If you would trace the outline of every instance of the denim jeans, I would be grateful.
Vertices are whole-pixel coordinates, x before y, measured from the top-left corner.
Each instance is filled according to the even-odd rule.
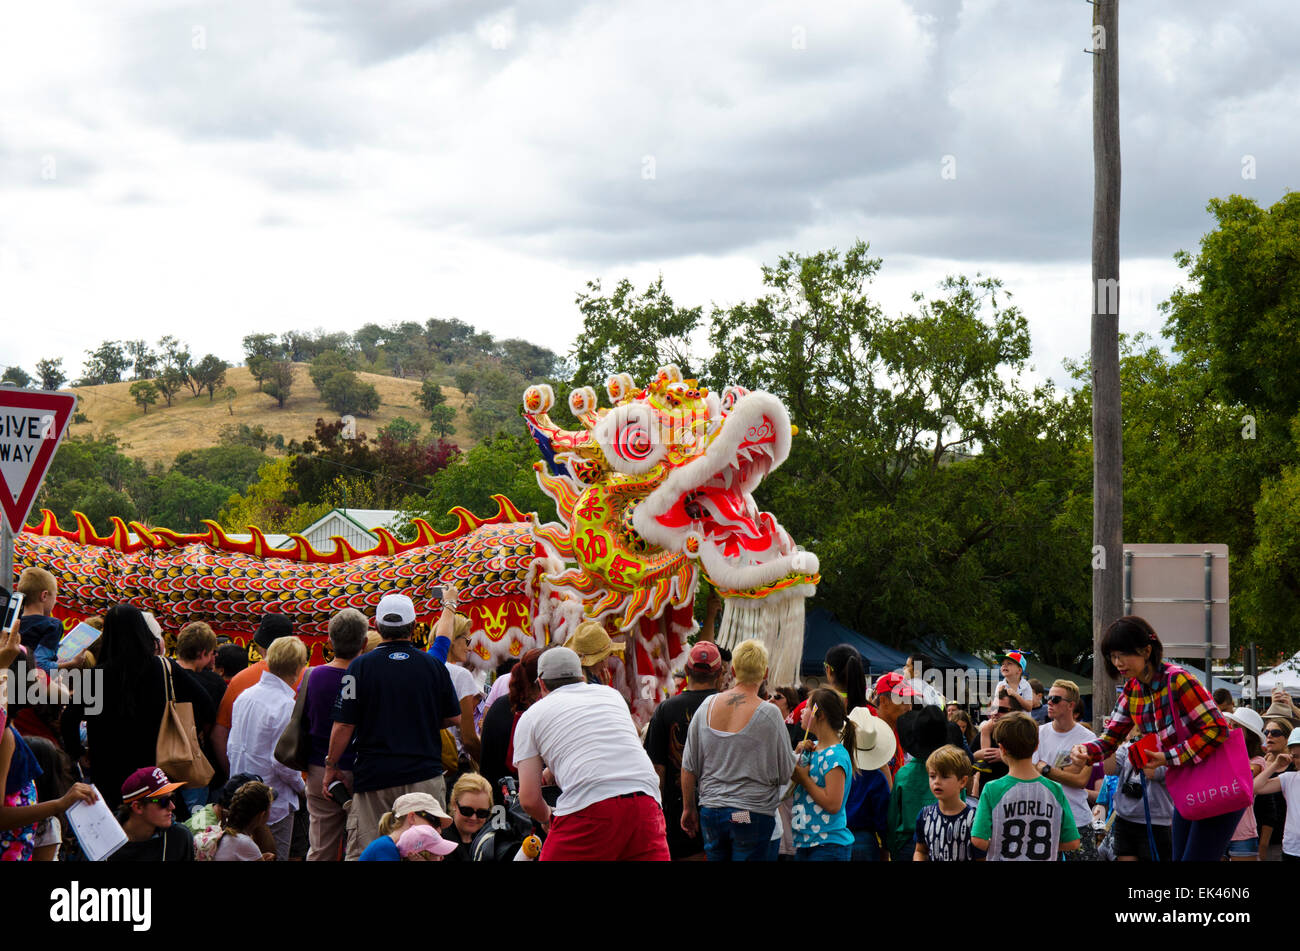
[[[730,808],[702,807],[699,812],[707,860],[712,862],[735,861],[770,861],[772,838],[775,827],[775,816],[749,812],[749,822],[732,822],[733,814],[743,811]]]
[[[852,861],[880,861],[880,849],[876,832],[871,830],[853,830],[854,842],[851,855]]]
[[[811,847],[800,848],[796,849],[796,861],[850,861],[852,854],[853,846],[825,844]]]
[[[1175,811],[1172,825],[1173,861],[1220,861],[1245,809],[1239,809],[1227,814],[1194,821],[1187,820]]]

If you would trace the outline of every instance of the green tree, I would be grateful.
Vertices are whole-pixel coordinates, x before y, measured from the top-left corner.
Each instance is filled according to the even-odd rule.
[[[153,379],[152,384],[160,395],[164,398],[168,407],[172,405],[175,395],[185,387],[186,379],[182,374],[181,370],[174,366],[166,366],[161,371],[158,376]]]
[[[293,364],[285,360],[279,360],[267,364],[262,367],[264,381],[261,385],[262,391],[274,398],[279,408],[283,409],[290,395],[294,381],[293,374]]]
[[[233,403],[239,394],[234,386],[225,386],[223,390],[223,400],[227,403],[229,415],[233,417]]]
[[[1300,192],[1290,192],[1268,209],[1261,209],[1253,200],[1237,195],[1209,201],[1208,208],[1217,226],[1203,237],[1196,257],[1183,250],[1174,255],[1177,263],[1188,272],[1190,287],[1178,287],[1162,308],[1167,317],[1165,332],[1173,338],[1174,349],[1194,365],[1204,367],[1214,391],[1223,402],[1239,406],[1256,417],[1260,426],[1285,436],[1292,418],[1300,408],[1300,375],[1294,371],[1300,363],[1300,269],[1294,265],[1300,258]]]
[[[455,434],[456,430],[454,425],[455,411],[451,406],[444,404],[436,406],[429,412],[431,432],[441,438]]]
[[[265,462],[258,472],[258,479],[243,493],[232,495],[216,519],[227,531],[244,532],[250,525],[267,532],[301,531],[333,507],[325,503],[315,504],[302,504],[297,502],[298,488],[292,474],[292,460],[287,456]]]
[[[330,375],[323,385],[321,396],[329,407],[342,415],[351,414],[370,416],[377,410],[380,404],[380,397],[376,387],[359,379],[356,374],[346,370],[339,370]]]
[[[159,395],[158,389],[153,382],[146,380],[142,380],[132,383],[129,389],[130,394],[137,404],[141,406],[145,415],[149,406],[156,403]]]
[[[216,389],[224,385],[225,381],[225,376],[228,366],[224,361],[212,354],[206,354],[191,370],[191,379],[200,391],[206,389],[211,403]]]
[[[398,442],[409,442],[418,441],[421,428],[421,424],[398,416],[387,425],[378,429],[380,438],[388,437]]]
[[[441,387],[430,379],[426,378],[422,383],[421,389],[417,397],[418,402],[425,410],[431,417],[436,408],[444,404],[446,397],[442,392]]]
[[[6,368],[0,380],[0,385],[8,385],[20,388],[26,388],[30,387],[33,381],[31,377],[21,367],[11,366]]]
[[[352,371],[356,369],[356,360],[350,355],[337,350],[322,352],[312,360],[309,371],[309,375],[314,385],[324,399],[324,389],[329,380],[338,371]]]
[[[39,381],[41,390],[54,391],[59,389],[67,379],[62,370],[62,358],[42,359],[36,363],[36,376]]]
[[[246,363],[257,384],[258,392],[264,392],[264,383],[268,378],[268,371],[272,364],[283,359],[283,350],[273,334],[252,334],[242,338],[242,344],[246,357]]]
[[[176,456],[172,466],[173,470],[191,479],[203,480],[225,487],[228,493],[241,492],[256,479],[258,470],[266,460],[265,454],[254,447],[243,445],[222,445],[213,447],[183,451]]]
[[[215,519],[232,494],[229,488],[201,478],[192,478],[174,469],[164,475],[154,477],[154,492],[156,501],[150,515],[150,523],[159,527],[165,527],[180,532],[194,532],[203,530],[202,520]]]
[[[123,345],[130,362],[133,380],[149,379],[155,376],[159,361],[157,356],[150,348],[145,340],[136,340],[124,341]]]
[[[87,352],[88,358],[84,367],[82,385],[96,385],[120,382],[122,374],[130,365],[127,355],[120,343],[113,341],[104,341],[97,349]]]
[[[110,516],[116,515],[126,520],[137,519],[147,514],[138,510],[135,499],[146,495],[147,474],[142,463],[125,455],[120,444],[111,436],[101,439],[71,436],[64,438],[52,460],[37,496],[36,509],[49,508],[64,527],[74,526],[72,511],[82,511],[102,535],[111,529]]]
[[[611,295],[605,297],[599,280],[587,282],[586,290],[577,295],[576,302],[583,317],[583,329],[570,352],[574,370],[569,382],[572,387],[591,385],[600,391],[609,375],[626,371],[642,386],[652,378],[660,366],[676,363],[686,377],[694,377],[698,361],[691,355],[689,339],[702,322],[702,308],[678,308],[664,288],[661,275],[639,294],[628,279],[620,280]]]

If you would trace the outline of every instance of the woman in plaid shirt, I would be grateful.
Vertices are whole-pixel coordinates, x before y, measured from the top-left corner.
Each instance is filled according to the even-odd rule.
[[[1113,754],[1136,723],[1144,734],[1157,734],[1161,751],[1147,754],[1147,765],[1176,767],[1205,760],[1228,736],[1228,725],[1205,687],[1183,668],[1163,662],[1163,646],[1149,623],[1139,616],[1126,616],[1112,623],[1103,637],[1101,649],[1109,674],[1127,682],[1102,735],[1095,741],[1073,747],[1072,760],[1079,765],[1098,762]],[[1227,814],[1190,822],[1176,812],[1173,818],[1173,860],[1178,861],[1219,861],[1244,810],[1239,809]],[[1179,743],[1173,718],[1176,714],[1181,720],[1188,739]]]

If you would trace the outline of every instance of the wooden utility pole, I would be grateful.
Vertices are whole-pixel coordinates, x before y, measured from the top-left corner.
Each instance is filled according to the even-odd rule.
[[[1118,333],[1119,311],[1119,232],[1121,177],[1118,102],[1118,0],[1093,0],[1093,98],[1094,198],[1092,241],[1092,305],[1091,338],[1092,424],[1094,495],[1092,583],[1093,671],[1093,720],[1098,731],[1114,704],[1114,681],[1107,673],[1099,644],[1108,625],[1122,614],[1123,594],[1122,521],[1122,420],[1120,390]]]

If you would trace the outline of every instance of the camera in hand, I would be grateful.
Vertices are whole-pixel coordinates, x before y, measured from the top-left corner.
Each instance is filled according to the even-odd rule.
[[[1121,792],[1126,796],[1134,798],[1141,798],[1143,793],[1141,783],[1130,779],[1121,786]]]
[[[351,800],[352,795],[342,780],[337,780],[326,789],[330,796],[341,807],[346,805]]]

